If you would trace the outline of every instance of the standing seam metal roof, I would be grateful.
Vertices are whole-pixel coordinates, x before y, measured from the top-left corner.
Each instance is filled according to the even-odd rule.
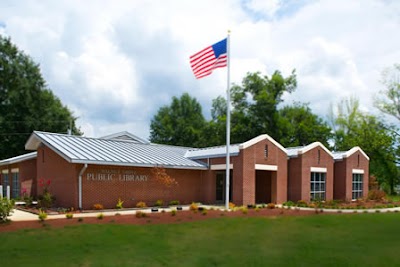
[[[41,142],[48,146],[59,154],[68,161],[74,163],[102,164],[109,165],[138,166],[161,166],[173,168],[181,168],[204,169],[208,167],[203,163],[183,157],[187,149],[170,146],[155,144],[142,144],[124,140],[93,138],[42,132],[35,131],[26,143],[26,148],[32,150],[36,150],[38,146]]]

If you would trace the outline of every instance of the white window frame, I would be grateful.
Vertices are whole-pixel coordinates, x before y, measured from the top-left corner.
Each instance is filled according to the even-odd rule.
[[[311,172],[310,179],[310,199],[311,201],[316,200],[324,201],[326,198],[326,172]]]
[[[356,200],[363,197],[363,184],[364,174],[359,172],[353,172],[352,175],[352,200]]]

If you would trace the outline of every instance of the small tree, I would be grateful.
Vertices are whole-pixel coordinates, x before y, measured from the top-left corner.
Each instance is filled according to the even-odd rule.
[[[12,212],[14,205],[14,200],[3,197],[4,198],[0,198],[0,222],[6,222],[8,217]]]
[[[165,194],[164,198],[165,197],[166,199],[168,194],[169,195],[171,188],[178,185],[178,182],[173,178],[169,176],[166,172],[165,168],[159,167],[155,167],[151,169],[154,176],[156,182],[160,184],[165,190],[163,190]]]

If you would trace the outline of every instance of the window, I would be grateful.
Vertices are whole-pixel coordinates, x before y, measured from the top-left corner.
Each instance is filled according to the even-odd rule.
[[[3,171],[2,177],[3,175],[3,180],[2,184],[3,188],[3,197],[7,197],[7,186],[9,186],[9,178],[8,173],[4,173]]]
[[[265,145],[264,152],[265,159],[266,158],[268,158],[268,151],[269,153],[268,149],[268,145]]]
[[[325,200],[326,180],[326,173],[316,172],[312,172],[311,175],[311,180],[310,199],[313,200]]]
[[[363,174],[353,173],[352,180],[352,200],[355,200],[363,197]]]
[[[13,172],[12,175],[12,189],[11,196],[12,198],[16,198],[19,197],[20,193],[20,188],[19,177],[19,173],[17,172]]]

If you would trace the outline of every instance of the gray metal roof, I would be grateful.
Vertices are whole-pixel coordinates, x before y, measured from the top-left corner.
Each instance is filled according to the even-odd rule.
[[[6,159],[0,161],[0,166],[6,165],[13,164],[27,160],[33,159],[37,157],[37,152],[33,152],[25,154],[10,158]]]
[[[286,148],[287,153],[288,157],[296,157],[298,155],[299,151],[300,151],[306,146],[301,146],[297,147],[292,147]]]
[[[346,151],[335,151],[337,152],[332,152],[333,156],[334,156],[334,160],[338,160],[343,159],[343,156],[348,152]]]
[[[210,147],[206,148],[194,149],[187,150],[187,151],[185,155],[187,158],[194,159],[210,158],[221,157],[225,157],[226,155],[226,146],[218,146],[214,147]],[[237,156],[239,153],[239,145],[237,144],[233,144],[235,145],[230,145],[230,155],[233,156]]]
[[[36,150],[39,146],[41,142],[53,150],[69,162],[74,163],[129,166],[140,166],[145,167],[162,166],[168,168],[199,169],[205,169],[208,167],[203,163],[183,157],[187,149],[171,146],[155,144],[143,144],[137,143],[127,140],[122,140],[95,138],[91,138],[69,135],[41,132],[36,131],[32,133],[25,146],[29,150]]]

